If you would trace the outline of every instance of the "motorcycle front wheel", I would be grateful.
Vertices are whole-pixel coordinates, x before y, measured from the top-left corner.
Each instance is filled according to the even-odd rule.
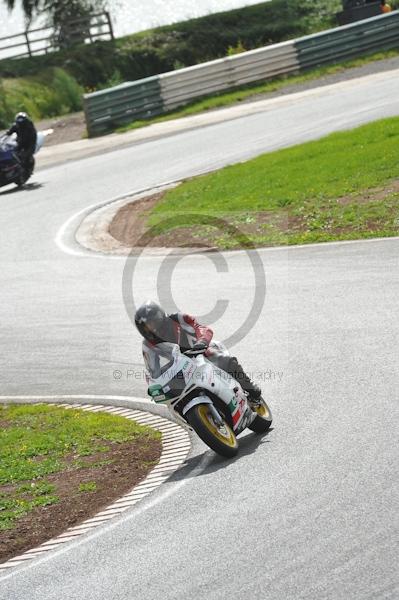
[[[33,156],[27,165],[22,167],[21,170],[20,174],[16,180],[15,182],[19,188],[23,187],[24,185],[32,175],[34,170],[35,165],[35,161]]]
[[[234,457],[238,451],[238,442],[232,428],[223,420],[222,424],[217,423],[209,407],[209,404],[198,404],[193,407],[187,412],[186,417],[187,421],[203,442],[209,446],[213,450],[220,455],[229,458]]]
[[[30,178],[30,174],[25,171],[23,171],[18,177],[15,181],[16,184],[18,188],[22,188],[24,185],[28,180]]]
[[[247,427],[251,430],[256,433],[263,433],[269,430],[272,423],[272,413],[264,399],[260,397],[259,405],[251,406],[252,410],[257,414],[252,424]]]

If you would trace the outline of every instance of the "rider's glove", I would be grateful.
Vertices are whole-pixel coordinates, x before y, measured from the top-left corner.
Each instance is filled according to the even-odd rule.
[[[205,353],[208,348],[208,344],[206,342],[202,341],[197,341],[191,349],[188,350],[184,353],[188,356],[197,356],[197,355]]]

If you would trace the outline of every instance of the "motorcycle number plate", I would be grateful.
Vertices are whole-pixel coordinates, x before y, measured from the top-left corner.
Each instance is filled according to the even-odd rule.
[[[165,394],[160,394],[156,396],[153,396],[153,400],[157,403],[158,402],[163,402],[166,398]]]

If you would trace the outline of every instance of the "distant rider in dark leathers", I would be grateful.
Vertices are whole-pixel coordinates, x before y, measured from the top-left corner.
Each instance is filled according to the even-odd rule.
[[[25,112],[19,112],[16,116],[13,124],[7,132],[8,135],[16,134],[18,147],[17,148],[17,155],[21,162],[23,168],[29,173],[33,172],[34,160],[33,156],[36,150],[37,138],[37,131],[32,121]]]
[[[224,346],[217,342],[212,342],[213,332],[209,327],[200,325],[193,316],[181,313],[168,314],[156,303],[152,301],[147,301],[137,309],[135,316],[135,323],[138,330],[143,337],[143,353],[146,363],[151,360],[152,349],[159,343],[166,342],[178,344],[182,352],[191,356],[202,354],[219,368],[227,372],[239,382],[242,387],[248,394],[249,401],[254,405],[259,404],[262,392],[258,386],[253,383],[235,357],[230,356]]]

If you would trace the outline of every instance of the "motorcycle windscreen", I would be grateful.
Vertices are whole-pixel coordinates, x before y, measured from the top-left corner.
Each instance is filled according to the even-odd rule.
[[[14,154],[16,150],[16,145],[12,140],[12,138],[8,138],[4,139],[4,137],[0,142],[0,161],[14,161]]]
[[[44,133],[40,132],[38,132],[37,135],[36,145],[35,152],[36,153],[39,151],[43,144],[45,139],[45,137]]]
[[[144,352],[144,356],[145,366],[149,376],[152,379],[158,379],[163,375],[164,375],[178,362],[180,354],[179,346],[175,344],[164,342],[150,348]]]

